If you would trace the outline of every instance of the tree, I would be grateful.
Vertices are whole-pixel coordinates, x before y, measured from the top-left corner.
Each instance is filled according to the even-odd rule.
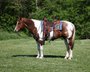
[[[0,29],[2,29],[8,31],[13,31],[15,25],[18,17],[20,16],[29,18],[42,19],[43,19],[44,16],[46,16],[48,20],[53,21],[52,17],[55,16],[61,17],[59,18],[62,20],[68,20],[74,23],[76,28],[76,35],[78,39],[81,39],[90,38],[90,0],[11,0],[13,1],[9,0],[1,0],[0,5]]]

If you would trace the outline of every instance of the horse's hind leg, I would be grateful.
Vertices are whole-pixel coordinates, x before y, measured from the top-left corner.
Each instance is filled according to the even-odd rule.
[[[72,32],[72,36],[73,37],[69,38],[69,45],[68,43],[69,47],[69,58],[67,59],[71,59],[73,56],[73,49],[74,45],[75,33],[75,26]]]
[[[37,43],[37,47],[38,53],[36,58],[39,58],[40,56],[40,46],[38,42],[35,43]]]
[[[71,60],[73,56],[73,50],[72,52],[73,48],[73,44],[72,39],[65,39],[66,48],[67,48],[65,59],[70,59]]]
[[[37,42],[37,45],[38,53],[36,58],[38,58],[42,59],[43,57],[43,45],[41,45],[41,44]]]
[[[68,43],[69,47],[69,58],[67,59],[71,59],[73,56],[73,51],[74,41],[71,37],[71,39],[69,39],[69,45]]]
[[[68,43],[68,39],[64,39],[65,44],[67,49],[65,57],[65,59],[68,59],[69,57],[69,48]]]

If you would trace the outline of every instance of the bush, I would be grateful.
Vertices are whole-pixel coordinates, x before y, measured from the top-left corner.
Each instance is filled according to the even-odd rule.
[[[16,22],[16,17],[6,14],[2,14],[4,15],[0,16],[0,27],[5,31],[7,31],[12,32],[14,29]]]
[[[19,35],[16,33],[3,31],[2,33],[0,30],[0,40],[4,40],[13,39],[18,39],[25,38],[29,38],[29,36],[27,36],[24,32],[20,32]]]

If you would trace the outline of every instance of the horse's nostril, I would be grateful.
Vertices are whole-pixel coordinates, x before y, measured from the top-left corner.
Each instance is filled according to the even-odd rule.
[[[14,32],[18,32],[18,28],[17,30],[15,27]]]
[[[17,32],[16,28],[15,30],[14,28],[14,32]]]

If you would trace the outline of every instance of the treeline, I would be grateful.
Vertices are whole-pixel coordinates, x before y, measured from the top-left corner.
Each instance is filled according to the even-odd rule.
[[[5,31],[12,32],[14,28],[18,17],[20,16],[29,18],[42,19],[43,19],[44,16],[46,16],[49,21],[50,21],[54,20],[52,18],[53,16],[57,16],[61,19],[59,20],[66,20],[70,21],[75,24],[76,28],[76,38],[81,39],[90,39],[90,0],[0,0],[0,31]]]

